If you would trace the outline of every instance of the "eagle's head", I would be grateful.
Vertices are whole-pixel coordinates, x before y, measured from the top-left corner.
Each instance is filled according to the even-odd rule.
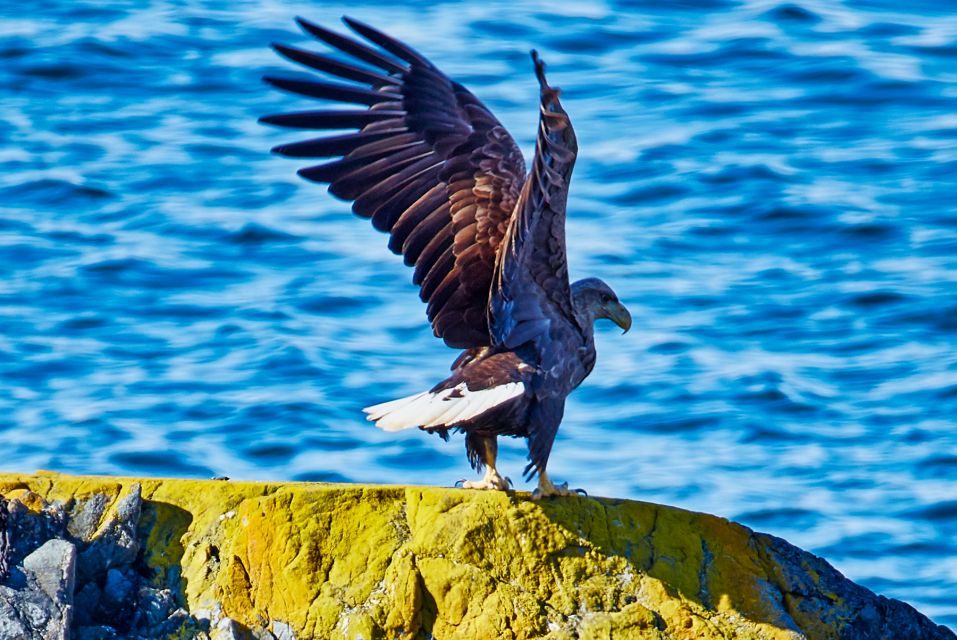
[[[577,316],[589,322],[593,322],[600,318],[606,318],[611,320],[626,332],[630,329],[632,322],[631,314],[620,301],[612,289],[604,282],[597,278],[587,278],[574,282],[571,286],[573,302]]]

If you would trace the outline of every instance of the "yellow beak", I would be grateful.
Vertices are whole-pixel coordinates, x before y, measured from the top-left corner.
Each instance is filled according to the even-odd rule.
[[[608,318],[623,329],[623,334],[628,332],[632,325],[632,318],[630,312],[620,302],[616,302],[609,305],[605,308]]]

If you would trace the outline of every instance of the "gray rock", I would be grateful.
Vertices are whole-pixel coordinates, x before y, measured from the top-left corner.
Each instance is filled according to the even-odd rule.
[[[34,637],[28,627],[28,622],[20,611],[22,607],[22,599],[19,592],[4,586],[0,586],[0,640],[18,640]]]
[[[73,636],[73,640],[114,640],[118,638],[117,632],[111,627],[104,625],[99,625],[95,626],[84,626],[76,628]]]
[[[53,601],[43,590],[36,586],[32,589],[16,590],[0,585],[0,640],[68,640],[70,623],[70,607],[64,607]]]
[[[76,552],[72,544],[64,540],[52,539],[23,559],[22,567],[26,578],[26,587],[19,590],[6,589],[0,594],[2,617],[10,620],[12,638],[34,638],[46,640],[66,640],[69,636],[72,613]],[[24,634],[22,630],[16,629],[16,624],[22,624],[29,633]]]
[[[141,587],[137,596],[136,610],[141,617],[141,627],[148,629],[153,629],[162,625],[178,607],[174,594],[168,589],[157,589],[149,587]]]
[[[0,505],[15,544],[0,560],[8,559],[10,571],[0,588],[0,640],[111,640],[117,638],[141,640],[171,637],[208,637],[209,624],[195,619],[184,609],[173,588],[153,588],[134,568],[141,542],[137,538],[142,502],[140,484],[135,484],[109,509],[109,498],[99,493],[82,500],[48,504],[34,494],[25,495],[30,508],[17,499]],[[0,528],[0,552],[4,551],[4,537]],[[178,574],[173,573],[173,584],[178,584]]]
[[[94,615],[99,605],[102,594],[99,588],[95,582],[89,582],[76,592],[74,598],[74,624],[78,626],[86,626],[95,624]]]
[[[289,624],[279,621],[274,621],[272,627],[272,631],[277,640],[296,640],[294,632]]]
[[[208,629],[208,625],[201,625],[197,626],[197,621],[183,608],[176,608],[160,625],[149,630],[153,637],[160,637],[164,638],[177,635],[183,637],[183,632],[189,630],[194,631],[190,637],[197,635],[196,632],[202,629]]]
[[[20,499],[11,499],[7,506],[7,527],[10,543],[7,554],[8,566],[13,567],[48,540],[65,537],[67,515],[61,504],[46,505],[39,513],[32,512]],[[39,499],[38,495],[29,493],[21,498],[25,500]]]
[[[780,538],[762,533],[754,533],[753,537],[769,555],[768,571],[778,584],[780,598],[790,598],[789,610],[794,621],[803,629],[816,629],[823,624],[839,630],[838,640],[957,640],[957,635],[945,627],[937,625],[905,603],[878,595],[846,578],[823,559],[800,549]]]
[[[72,606],[74,588],[76,553],[74,545],[64,540],[54,539],[46,542],[38,549],[26,557],[23,561],[23,567],[28,579],[32,578],[44,593],[54,602],[63,607]]]
[[[8,504],[6,499],[0,494],[0,582],[5,581],[9,576],[9,572],[10,566],[9,562],[10,556],[10,540],[8,524]]]
[[[90,541],[94,534],[105,510],[109,502],[108,496],[98,493],[79,503],[71,515],[66,530],[74,537],[83,541]]]
[[[245,628],[240,626],[236,621],[227,617],[220,620],[210,632],[210,636],[211,640],[247,640],[249,635]]]
[[[114,568],[109,570],[107,573],[106,581],[103,588],[101,605],[105,610],[118,612],[128,603],[133,587],[133,582],[120,571]]]
[[[128,566],[135,560],[139,550],[139,542],[137,538],[137,527],[142,508],[141,487],[140,483],[134,483],[127,494],[119,500],[114,513],[93,537],[87,547],[80,552],[77,565],[77,576],[80,584],[84,584],[97,576],[105,573],[111,568]]]

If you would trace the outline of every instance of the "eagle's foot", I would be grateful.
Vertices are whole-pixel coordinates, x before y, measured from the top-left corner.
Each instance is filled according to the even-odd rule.
[[[580,495],[587,496],[587,493],[581,488],[569,489],[567,482],[557,485],[553,484],[546,475],[540,473],[539,485],[532,493],[533,500],[558,496],[571,496]]]
[[[475,489],[498,490],[503,491],[508,489],[512,483],[510,479],[501,475],[493,468],[488,468],[484,478],[480,481],[475,481],[459,480],[455,485],[467,489]]]

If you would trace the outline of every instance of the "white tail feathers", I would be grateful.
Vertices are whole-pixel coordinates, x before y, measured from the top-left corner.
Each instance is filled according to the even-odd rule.
[[[396,431],[418,427],[431,427],[450,426],[476,417],[490,409],[524,393],[525,385],[521,382],[512,382],[482,390],[470,391],[464,382],[452,388],[431,392],[425,392],[372,406],[362,409],[368,414],[367,419],[375,422],[376,426],[387,431]]]

